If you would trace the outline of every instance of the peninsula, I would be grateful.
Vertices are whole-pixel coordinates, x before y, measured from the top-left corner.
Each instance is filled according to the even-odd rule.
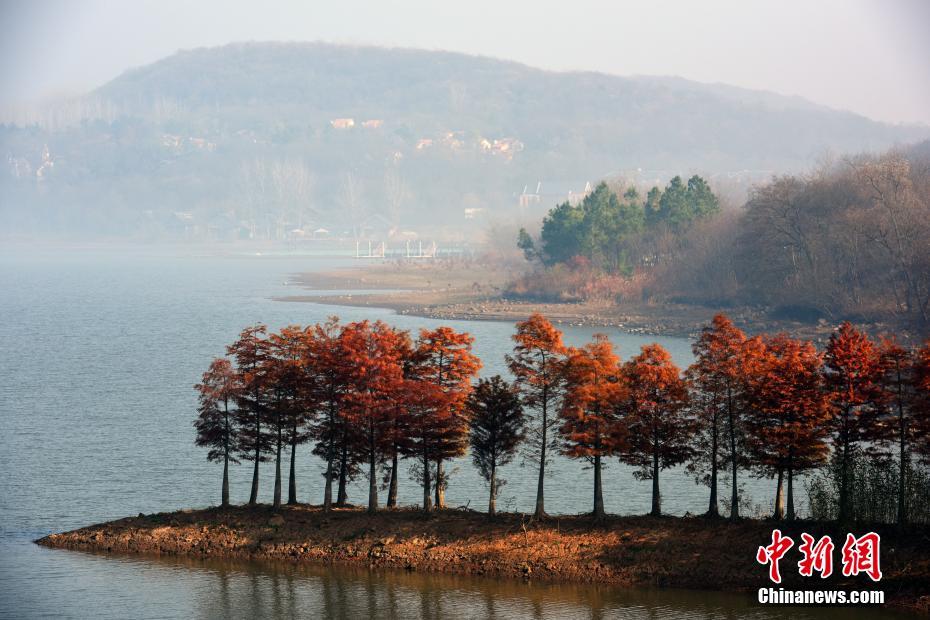
[[[747,592],[753,598],[758,588],[770,586],[766,568],[755,561],[757,548],[768,543],[774,526],[799,541],[802,531],[817,537],[828,534],[841,541],[846,533],[833,524],[804,521],[776,523],[769,520],[744,519],[735,522],[697,517],[610,516],[596,521],[587,515],[555,516],[539,521],[522,514],[500,513],[493,519],[472,510],[450,509],[427,514],[407,508],[369,514],[358,508],[335,509],[327,515],[318,506],[294,505],[275,510],[259,505],[140,515],[44,537],[36,542],[42,546],[99,552],[259,560],[437,572],[534,581],[602,583],[620,587],[663,587]],[[794,556],[787,554],[781,563],[784,589],[801,589],[884,590],[887,606],[930,612],[926,585],[930,580],[930,539],[922,527],[876,526],[882,538],[882,581],[875,585],[867,577],[843,578],[837,570],[828,580],[799,577]]]

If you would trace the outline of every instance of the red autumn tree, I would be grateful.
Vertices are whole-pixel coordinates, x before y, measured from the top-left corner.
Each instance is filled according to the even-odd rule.
[[[883,336],[879,342],[878,353],[881,364],[879,383],[881,391],[880,405],[873,425],[871,438],[877,445],[895,449],[898,454],[899,473],[896,523],[903,524],[907,522],[907,479],[910,474],[912,450],[926,440],[928,429],[921,421],[919,387],[921,370],[919,361],[920,353],[909,350],[899,344],[893,336]]]
[[[472,460],[489,485],[489,517],[496,516],[496,499],[500,486],[504,481],[499,481],[497,471],[499,467],[508,463],[512,460],[523,437],[523,414],[518,392],[498,375],[488,379],[481,379],[468,398],[468,407],[470,414],[470,441]]]
[[[369,469],[369,487],[368,512],[375,512],[378,507],[378,488],[377,467],[383,460],[390,443],[391,414],[393,407],[389,396],[396,393],[398,383],[402,382],[402,334],[380,321],[373,323],[364,321],[347,325],[343,331],[345,351],[351,366],[350,380],[345,412],[350,429],[358,433]]]
[[[210,448],[206,459],[215,462],[223,462],[223,474],[221,492],[221,506],[225,507],[229,506],[229,462],[239,463],[232,453],[235,443],[233,420],[234,413],[229,410],[239,388],[238,377],[229,360],[222,358],[215,358],[203,375],[202,382],[194,387],[199,393],[199,414],[194,423],[197,433],[195,442],[197,446]]]
[[[283,447],[287,444],[291,448],[288,494],[288,504],[297,504],[296,471],[296,446],[309,438],[304,427],[314,411],[312,375],[307,372],[309,353],[309,334],[301,327],[292,325],[283,328],[277,333],[271,334],[268,339],[267,374],[271,386],[269,411],[271,428],[275,446],[275,479],[273,499],[273,507],[280,507],[282,490],[281,465]]]
[[[427,416],[417,422],[429,425],[430,449],[431,458],[436,465],[435,504],[437,509],[445,508],[445,488],[446,482],[443,470],[444,461],[464,454],[468,444],[468,422],[466,402],[471,389],[471,383],[481,366],[480,360],[471,352],[473,337],[467,333],[459,333],[448,327],[440,327],[433,330],[421,330],[413,357],[415,366],[408,374],[417,380],[431,385],[436,389],[422,388],[418,391],[418,408],[427,405]],[[429,476],[428,468],[422,473],[425,477]]]
[[[596,334],[593,341],[582,348],[569,348],[563,369],[565,392],[559,415],[562,422],[559,431],[562,438],[562,450],[568,457],[586,459],[594,468],[593,516],[598,519],[605,517],[602,484],[602,459],[619,453],[626,445],[626,428],[621,419],[621,403],[626,394],[626,387],[621,374],[619,359],[613,351],[613,347],[605,335]]]
[[[419,473],[423,491],[423,500],[422,507],[424,512],[429,512],[432,508],[431,492],[432,488],[430,470],[434,452],[437,448],[444,425],[437,423],[437,415],[445,415],[445,397],[438,386],[430,382],[418,380],[415,376],[405,380],[404,405],[406,409],[406,432],[400,447],[402,454],[407,457],[416,458],[421,469]]]
[[[237,407],[236,418],[237,453],[244,459],[254,463],[249,505],[257,504],[259,485],[259,464],[268,460],[268,455],[272,452],[273,438],[268,429],[269,391],[271,387],[268,376],[266,326],[259,324],[244,329],[237,340],[227,348],[227,354],[235,358],[239,387],[235,396]]]
[[[394,393],[389,395],[392,405],[389,413],[390,419],[389,423],[388,452],[389,465],[388,492],[386,505],[389,509],[397,507],[399,457],[403,454],[407,438],[410,434],[409,421],[408,393],[410,378],[414,372],[415,359],[415,352],[407,332],[400,332],[402,338],[398,344],[402,370],[402,376],[400,381],[393,384]]]
[[[688,469],[711,488],[707,515],[715,517],[719,514],[718,503],[718,471],[726,466],[731,472],[730,518],[738,519],[739,503],[738,470],[747,464],[744,449],[744,392],[747,350],[758,348],[758,343],[747,343],[746,336],[723,314],[717,314],[710,325],[704,328],[692,348],[696,360],[686,371],[692,391],[692,407],[695,414],[699,439],[695,444],[694,456]]]
[[[657,344],[643,346],[640,354],[623,364],[622,369],[627,392],[621,406],[625,415],[629,442],[621,454],[622,461],[640,468],[634,475],[639,479],[652,479],[652,515],[661,515],[661,500],[659,480],[660,471],[680,464],[692,457],[692,443],[695,425],[688,412],[688,392],[686,383],[666,350]]]
[[[535,313],[525,321],[517,323],[513,339],[515,343],[513,354],[507,356],[506,361],[521,393],[524,407],[536,413],[536,420],[527,428],[527,457],[539,464],[536,502],[534,514],[537,518],[545,518],[544,484],[547,461],[547,450],[558,436],[551,436],[549,432],[557,419],[555,415],[562,392],[562,360],[565,353],[561,332],[557,329],[541,314]]]
[[[308,432],[314,442],[313,453],[321,458],[326,465],[323,475],[323,512],[329,512],[333,505],[333,481],[338,480],[337,506],[345,506],[348,502],[348,482],[358,474],[361,457],[358,433],[353,432],[345,415],[352,374],[352,365],[345,346],[345,330],[340,326],[338,317],[330,317],[326,322],[314,326],[309,344],[310,350],[309,371],[313,378],[314,399],[317,404],[317,414],[310,422]]]
[[[343,332],[337,317],[330,317],[325,323],[315,325],[312,329],[308,354],[309,373],[313,376],[312,387],[315,393],[313,397],[317,404],[317,414],[310,422],[308,432],[315,444],[313,452],[325,461],[323,508],[324,512],[329,512],[333,504],[332,484],[336,477],[339,481],[339,491],[336,505],[345,505],[347,498],[346,486],[357,465],[355,445],[352,440],[357,436],[349,431],[347,420],[344,414],[352,370],[351,362],[343,345]]]
[[[787,518],[792,521],[795,517],[793,477],[795,473],[821,465],[827,458],[829,451],[826,440],[829,434],[829,405],[822,384],[822,359],[812,343],[792,339],[783,334],[765,339],[753,372],[748,379],[747,444],[757,469],[766,476],[778,475],[774,517],[777,521],[784,516],[784,479],[787,478]]]
[[[844,322],[830,337],[825,356],[825,379],[832,409],[832,423],[835,447],[840,460],[839,519],[841,523],[847,521],[849,516],[849,466],[852,450],[872,433],[873,419],[870,412],[880,395],[878,383],[881,372],[881,361],[875,346],[865,334],[857,330],[848,322]]]

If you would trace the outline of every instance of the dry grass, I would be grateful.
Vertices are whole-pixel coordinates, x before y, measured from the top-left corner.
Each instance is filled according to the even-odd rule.
[[[600,522],[585,516],[554,517],[540,522],[518,514],[504,514],[491,521],[482,513],[451,510],[425,515],[409,508],[370,515],[359,509],[342,509],[326,515],[318,507],[301,505],[274,511],[266,506],[174,512],[123,519],[41,539],[38,543],[51,547],[184,556],[276,560],[294,562],[329,563],[551,581],[595,582],[626,586],[659,586],[700,589],[751,590],[767,585],[766,569],[755,562],[755,550],[770,540],[773,522],[746,520],[735,523],[697,518],[610,517]],[[882,535],[883,588],[890,603],[913,608],[930,607],[927,586],[930,581],[930,534],[924,527],[900,532],[889,527],[879,531]],[[826,582],[798,577],[793,557],[782,562],[785,587],[870,588],[868,580],[841,578],[838,571]],[[810,523],[782,524],[782,530],[799,540],[801,530],[819,536],[830,532],[836,541],[845,539],[845,532],[827,524]]]

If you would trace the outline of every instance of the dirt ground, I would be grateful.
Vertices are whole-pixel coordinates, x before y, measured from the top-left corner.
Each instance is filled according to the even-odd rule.
[[[371,515],[357,508],[337,509],[327,515],[316,506],[296,505],[274,510],[269,506],[216,508],[132,517],[43,538],[36,543],[51,547],[113,552],[202,557],[252,559],[478,575],[529,580],[602,583],[620,586],[652,586],[698,589],[750,591],[769,585],[766,568],[755,561],[758,546],[770,544],[774,522],[755,520],[730,521],[697,517],[611,517],[597,522],[586,516],[552,517],[540,522],[519,514],[503,514],[490,521],[485,513],[452,509],[425,515],[414,509],[383,511]],[[796,565],[802,530],[816,537],[831,533],[834,541],[845,541],[845,531],[822,523],[802,522],[778,526],[798,542],[780,564],[785,588],[884,589],[887,605],[930,612],[930,530],[882,528],[881,565],[884,576],[880,584],[872,584],[867,577],[842,578],[837,542],[834,575],[826,580],[799,577]]]
[[[717,312],[726,312],[737,326],[751,334],[784,332],[824,344],[835,326],[823,322],[814,324],[771,319],[758,309],[742,308],[717,308],[680,304],[617,304],[608,302],[552,303],[507,299],[503,293],[513,273],[506,268],[495,267],[479,261],[394,262],[364,263],[356,267],[328,272],[301,274],[293,283],[316,293],[278,297],[280,301],[388,308],[402,314],[452,320],[491,320],[514,321],[523,320],[534,312],[541,312],[557,325],[609,327],[640,334],[695,337]]]

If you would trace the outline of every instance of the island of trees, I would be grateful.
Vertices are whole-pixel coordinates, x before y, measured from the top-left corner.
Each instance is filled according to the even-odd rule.
[[[516,326],[513,352],[506,358],[512,381],[498,376],[476,379],[482,362],[471,352],[473,337],[444,326],[414,336],[380,321],[340,324],[337,318],[309,327],[289,326],[271,334],[263,324],[245,328],[223,357],[213,360],[197,387],[200,399],[196,443],[208,449],[207,458],[223,465],[221,504],[229,505],[229,466],[246,460],[253,466],[249,505],[258,503],[261,463],[274,465],[273,506],[283,504],[283,467],[288,464],[287,504],[298,503],[297,457],[305,445],[325,463],[322,510],[348,504],[347,483],[358,475],[368,477],[368,511],[380,509],[379,491],[386,487],[386,507],[398,506],[399,462],[409,460],[423,491],[422,510],[444,509],[449,460],[468,454],[490,488],[488,513],[495,515],[501,468],[520,452],[539,468],[535,516],[544,518],[546,468],[558,464],[550,458],[556,452],[591,464],[593,482],[593,517],[604,518],[602,467],[609,458],[634,466],[636,478],[652,480],[652,515],[662,514],[660,476],[665,469],[683,465],[708,489],[707,516],[719,516],[722,503],[733,520],[740,517],[739,479],[751,475],[778,479],[773,518],[798,519],[795,500],[798,474],[819,470],[809,490],[812,516],[843,521],[930,522],[929,481],[924,467],[930,460],[930,341],[915,350],[888,336],[875,341],[847,322],[837,327],[823,352],[810,343],[781,334],[748,337],[724,315],[717,315],[693,344],[694,363],[682,372],[658,343],[644,346],[639,353],[623,362],[603,334],[581,347],[565,346],[560,331],[537,313]],[[722,476],[729,478],[730,501],[717,497]]]

